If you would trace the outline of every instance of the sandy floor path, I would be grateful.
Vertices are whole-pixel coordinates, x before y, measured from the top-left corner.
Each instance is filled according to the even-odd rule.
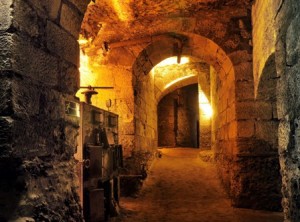
[[[229,200],[221,185],[217,175],[216,169],[212,163],[202,161],[199,157],[199,149],[177,148],[175,149],[159,149],[162,153],[162,158],[156,160],[151,167],[150,173],[144,184],[139,196],[136,198],[122,198],[120,204],[123,214],[117,221],[132,222],[186,222],[190,221],[209,222],[276,222],[283,221],[282,213],[276,213],[232,208]]]

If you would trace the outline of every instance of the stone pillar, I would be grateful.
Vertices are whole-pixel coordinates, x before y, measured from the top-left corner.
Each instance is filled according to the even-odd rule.
[[[300,18],[299,14],[300,6],[300,2],[296,0],[292,0],[288,2],[279,2],[276,6],[276,18],[275,22],[276,32],[276,49],[275,54],[276,68],[278,77],[277,94],[278,96],[277,101],[278,117],[279,121],[278,136],[280,163],[282,178],[282,191],[283,197],[282,202],[284,214],[284,221],[295,222],[300,220],[299,202],[300,198],[300,188],[298,184],[300,179],[299,170],[300,163],[299,158],[300,154],[299,127],[300,112],[299,110],[300,100],[299,89],[300,91],[299,78],[299,72],[300,62],[299,57],[300,43],[299,45],[300,37]]]
[[[78,88],[79,78],[78,72],[79,50],[77,40],[82,18],[88,1],[63,1],[3,0],[0,4],[0,124],[0,173],[1,177],[0,190],[0,221],[12,220],[41,221],[82,221],[78,197],[76,192],[77,180],[73,155],[76,149],[77,143],[78,117],[66,115],[65,101],[77,102],[74,96]]]

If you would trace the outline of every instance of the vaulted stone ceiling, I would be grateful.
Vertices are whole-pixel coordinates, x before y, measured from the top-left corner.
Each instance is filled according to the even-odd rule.
[[[132,40],[165,33],[174,33],[193,32],[206,37],[226,47],[235,47],[241,42],[239,38],[249,39],[251,35],[249,31],[251,24],[250,18],[246,22],[245,18],[250,17],[251,0],[157,0],[98,0],[90,4],[86,13],[82,26],[82,35],[92,41],[92,45],[99,47],[103,45],[103,42],[117,42],[127,40]],[[225,42],[230,38],[231,42]],[[242,28],[245,32],[241,33]],[[234,36],[228,37],[230,35]]]

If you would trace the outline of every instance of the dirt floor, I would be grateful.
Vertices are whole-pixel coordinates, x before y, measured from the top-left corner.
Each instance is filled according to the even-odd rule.
[[[120,203],[122,215],[115,221],[132,222],[186,222],[190,221],[209,222],[276,222],[283,221],[282,213],[278,213],[232,208],[229,200],[221,185],[217,175],[216,168],[212,162],[204,162],[203,159],[209,159],[209,155],[200,155],[205,158],[200,158],[198,149],[180,148],[168,149],[158,149],[162,152],[162,157],[155,160],[151,168],[150,173],[147,178],[140,193],[137,198],[122,198]]]

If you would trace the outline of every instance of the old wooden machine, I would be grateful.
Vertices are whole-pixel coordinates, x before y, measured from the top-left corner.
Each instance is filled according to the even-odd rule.
[[[119,168],[122,167],[122,147],[119,143],[118,138],[118,115],[108,111],[101,109],[90,104],[82,102],[80,105],[80,125],[79,146],[75,157],[78,161],[78,172],[80,180],[79,187],[79,191],[85,221],[94,222],[106,221],[111,216],[117,214],[118,210],[118,203],[120,195],[119,186]]]

